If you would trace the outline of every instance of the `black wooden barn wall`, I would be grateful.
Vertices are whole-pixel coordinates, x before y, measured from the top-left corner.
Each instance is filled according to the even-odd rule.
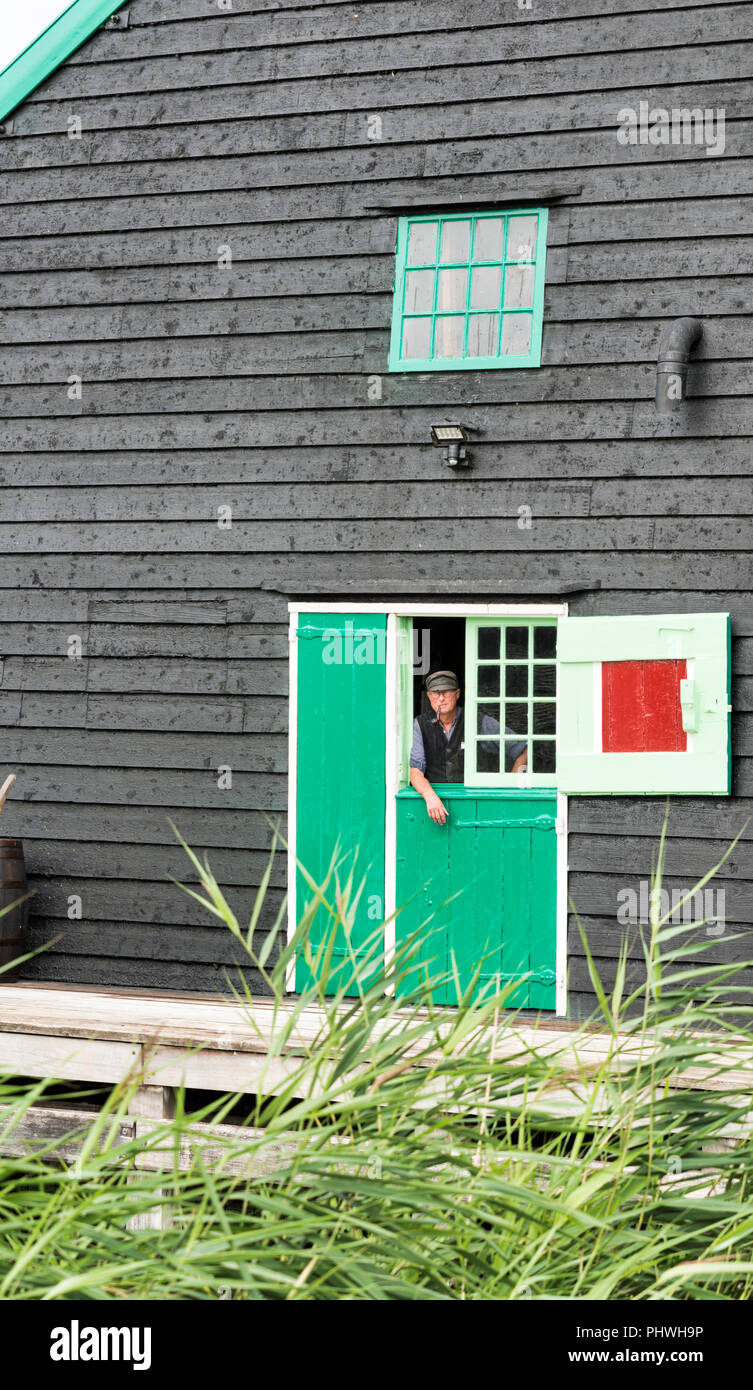
[[[295,5],[282,0],[234,0],[231,14],[209,0],[128,0],[128,29],[103,29],[19,108],[1,145],[2,440],[0,765],[19,772],[1,830],[23,836],[34,889],[33,943],[60,939],[26,968],[28,979],[213,990],[236,955],[229,936],[166,879],[185,872],[167,817],[202,851],[244,912],[266,861],[267,821],[286,807],[287,597],[432,596],[569,599],[572,613],[731,610],[734,615],[734,798],[675,801],[669,866],[685,885],[709,866],[753,809],[753,619],[750,536],[753,413],[750,321],[753,182],[750,109],[753,3],[691,5],[665,0],[421,0]],[[543,343],[541,370],[387,375],[396,218],[388,205],[552,196]],[[618,950],[617,890],[647,876],[664,803],[608,798],[570,801],[570,888],[607,978]],[[693,146],[622,146],[616,139],[618,110],[649,104],[725,110],[724,155]],[[682,416],[660,422],[652,405],[660,325],[688,312],[703,318],[704,336]],[[428,441],[431,420],[470,409],[484,431],[468,477],[450,476]],[[752,824],[723,872],[729,930],[748,928],[753,902]],[[576,930],[571,930],[572,1011],[587,1003],[588,978]],[[718,939],[712,960],[749,949]],[[533,508],[532,529],[516,526],[519,505]],[[217,507],[232,506],[232,529],[219,529]],[[219,766],[232,766],[232,789],[217,788]],[[72,896],[82,898],[82,920],[68,920]],[[69,139],[69,118],[79,116],[82,139]]]

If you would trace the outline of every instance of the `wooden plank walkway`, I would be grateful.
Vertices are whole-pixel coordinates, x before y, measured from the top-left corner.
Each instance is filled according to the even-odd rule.
[[[284,1084],[300,1063],[295,1057],[269,1056],[268,1046],[276,1018],[298,1007],[295,998],[277,1005],[269,998],[255,996],[248,1006],[226,996],[101,987],[22,984],[0,985],[0,1073],[108,1083],[139,1075],[146,1089],[184,1085],[188,1088],[253,1093],[262,1085],[267,1093]],[[490,1037],[490,1055],[520,1059],[533,1048],[540,1054],[559,1053],[563,1061],[582,1077],[598,1068],[614,1045],[607,1032],[559,1019],[540,1021],[502,1018],[494,1038]],[[753,1050],[747,1040],[708,1035],[708,1061],[720,1071],[709,1077],[707,1065],[692,1064],[677,1074],[675,1086],[717,1090],[748,1089],[753,1095]],[[301,1011],[286,1050],[312,1045],[322,1025],[322,1012],[315,1005]],[[650,1057],[653,1041],[649,1033],[642,1044],[628,1033],[620,1040],[614,1068]],[[430,1065],[433,1058],[425,1053],[417,1064]]]

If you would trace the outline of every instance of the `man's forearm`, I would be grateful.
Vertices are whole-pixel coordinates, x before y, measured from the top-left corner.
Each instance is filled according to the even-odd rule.
[[[426,777],[423,771],[418,768],[411,767],[409,772],[410,784],[421,796],[425,798],[427,793],[433,790],[431,784]]]

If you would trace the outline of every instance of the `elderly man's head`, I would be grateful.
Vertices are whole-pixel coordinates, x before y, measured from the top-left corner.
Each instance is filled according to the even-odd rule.
[[[431,673],[426,679],[425,686],[428,698],[432,709],[439,719],[454,715],[460,699],[460,689],[457,676],[453,671],[443,670]]]

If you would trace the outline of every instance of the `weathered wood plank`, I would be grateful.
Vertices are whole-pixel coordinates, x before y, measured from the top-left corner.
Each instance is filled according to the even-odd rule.
[[[393,519],[407,515],[431,519],[437,512],[436,480],[406,482],[400,489],[374,478],[362,481],[250,485],[162,486],[47,487],[34,490],[5,488],[1,492],[4,512],[16,522],[141,522],[216,521],[219,507],[230,507],[234,534],[238,524],[263,513],[269,521]],[[226,605],[197,603],[146,606],[133,624],[126,605],[97,605],[87,610],[99,620],[93,624],[79,621],[76,630],[85,632],[87,652],[100,655],[149,654],[156,650],[184,655],[282,656],[286,651],[287,632],[261,633],[257,625],[227,624]],[[684,478],[654,478],[648,490],[644,480],[600,479],[581,483],[528,479],[520,494],[536,517],[723,516],[741,514],[750,488],[746,478],[697,479],[690,490]],[[508,494],[502,502],[498,483],[477,478],[453,480],[453,515],[463,518],[517,516],[517,496]],[[0,644],[7,655],[27,651],[64,652],[72,623],[6,621],[4,611],[0,615]],[[237,548],[245,548],[242,533]]]
[[[287,742],[284,734],[223,734],[210,732],[211,725],[206,731],[193,735],[176,731],[147,733],[63,729],[25,728],[21,739],[15,729],[7,732],[0,727],[0,762],[13,762],[22,746],[25,760],[41,764],[62,764],[68,761],[82,769],[96,766],[187,769],[215,769],[224,763],[235,771],[284,772],[287,766]]]
[[[9,657],[3,662],[2,683],[3,689],[109,692],[123,694],[127,691],[184,695],[187,690],[224,696],[237,694],[282,695],[287,693],[287,663],[268,661],[219,660],[195,661],[167,657],[163,660],[147,658],[130,660],[86,658],[78,660],[35,657]]]
[[[213,1124],[192,1120],[180,1128],[176,1154],[171,1144],[169,1151],[157,1146],[140,1150],[135,1167],[159,1171],[177,1161],[179,1169],[190,1169],[198,1155],[206,1168],[246,1177],[271,1177],[295,1155],[299,1147],[299,1140],[282,1140],[253,1147],[263,1138],[263,1130],[231,1124]],[[90,1131],[99,1118],[90,1110],[40,1105],[28,1107],[19,1120],[14,1113],[12,1128],[7,1129],[7,1122],[11,1117],[10,1107],[0,1107],[0,1125],[3,1129],[2,1154],[9,1156],[27,1156],[44,1149],[50,1156],[66,1162],[75,1162],[90,1137]],[[152,1138],[162,1131],[154,1116],[151,1120],[135,1112],[105,1124],[95,1143],[94,1152],[101,1153]],[[247,1145],[249,1150],[242,1156],[237,1151]]]
[[[234,778],[232,787],[219,789],[217,769],[175,771],[171,770],[89,769],[84,779],[79,769],[56,765],[26,766],[18,758],[18,786],[22,787],[26,798],[50,801],[63,800],[88,804],[116,804],[128,802],[142,806],[200,807],[241,811],[248,809],[275,811],[285,809],[285,776],[274,773],[247,773]]]
[[[0,589],[31,583],[52,587],[100,587],[107,582],[151,590],[157,580],[180,589],[195,583],[198,574],[210,585],[233,585],[243,592],[250,584],[264,584],[272,591],[298,598],[402,597],[437,598],[437,571],[447,550],[419,552],[412,548],[408,552],[335,554],[312,561],[308,554],[244,556],[242,562],[207,553],[191,557],[155,555],[36,555],[31,566],[27,557],[0,557]],[[518,552],[497,551],[464,556],[462,582],[448,581],[441,591],[462,601],[468,596],[524,601],[585,589],[665,592],[665,607],[682,601],[676,554],[657,552],[624,552],[616,566],[614,556],[600,551],[577,555],[559,551],[544,555],[529,551],[522,572]],[[736,591],[749,599],[753,585],[753,568],[743,553],[699,552],[693,559],[692,581],[696,592]],[[65,690],[82,689],[82,677],[70,660],[49,663],[26,657],[27,676],[12,657],[2,683],[6,689]],[[247,671],[243,685],[236,683],[228,693],[270,695],[275,690],[258,674],[256,688],[250,688],[251,671]],[[168,679],[170,667],[156,667]],[[153,694],[154,685],[140,687]],[[96,678],[107,679],[106,668]],[[185,694],[185,685],[174,693]]]
[[[319,44],[302,40],[281,44],[253,47],[258,22],[238,16],[222,51],[196,54],[188,46],[182,54],[182,64],[170,56],[176,45],[172,25],[149,30],[156,50],[143,62],[144,30],[138,29],[116,34],[100,34],[88,50],[94,62],[81,57],[57,70],[47,85],[46,97],[64,98],[108,91],[138,90],[155,85],[163,89],[249,80],[261,81],[341,73],[409,71],[490,61],[490,54],[510,64],[571,55],[628,53],[632,50],[673,48],[749,38],[745,11],[738,6],[717,4],[684,10],[681,29],[672,10],[644,13],[639,25],[626,25],[621,15],[561,19],[545,24],[512,22],[446,30],[440,34],[403,32],[352,39],[328,39]],[[188,31],[207,36],[228,20],[173,27],[188,45]],[[234,32],[247,34],[248,48],[232,47]]]
[[[419,179],[423,169],[429,179],[457,177],[460,168],[468,179],[477,172],[504,174],[508,169],[530,166],[539,170],[574,171],[591,164],[622,178],[638,162],[617,139],[616,107],[613,138],[607,133],[558,132],[480,139],[475,145],[446,139],[422,148],[372,141],[367,148],[259,153],[242,153],[231,161],[209,155],[174,161],[168,158],[108,165],[106,171],[96,164],[71,163],[63,168],[16,170],[16,177],[1,188],[3,203],[34,202],[54,195],[75,198],[102,197],[104,176],[113,196],[131,196],[148,184],[153,193],[172,194],[193,189],[274,188],[346,182],[362,183],[363,202],[380,202],[373,195],[371,180]],[[703,160],[696,145],[651,145],[651,164],[655,171],[668,165],[692,167],[696,194],[712,161]],[[751,122],[741,118],[734,128],[737,155],[742,158],[749,151]]]
[[[89,805],[67,799],[60,802],[40,800],[7,802],[3,814],[5,834],[23,837],[32,861],[36,855],[33,842],[41,837],[58,842],[61,856],[81,842],[83,854],[89,844],[107,844],[107,856],[113,855],[112,845],[151,845],[175,849],[176,837],[170,822],[176,826],[188,844],[209,851],[212,863],[217,850],[269,850],[271,831],[263,811],[255,808],[239,817],[235,807],[208,808],[203,805],[146,807],[135,804],[109,804]],[[282,807],[268,813],[285,833],[285,815]]]
[[[80,829],[64,815],[61,828],[75,829],[78,839],[42,838],[43,826],[27,811],[24,833],[24,849],[27,872],[37,880],[64,876],[89,879],[101,876],[105,865],[108,878],[125,878],[164,882],[168,876],[185,882],[197,880],[192,865],[165,819],[164,831],[156,830],[165,843],[149,844],[155,832],[155,814],[142,811],[143,843],[112,842],[108,837],[108,826],[104,825],[97,840],[92,808],[88,808]],[[259,816],[248,832],[245,843],[232,849],[220,843],[220,833],[208,834],[209,843],[191,840],[191,847],[203,863],[206,854],[218,882],[246,887],[258,885],[269,861],[271,834]],[[271,882],[274,888],[285,888],[284,856],[280,850],[273,865]],[[43,805],[40,818],[46,831],[56,829],[54,810]],[[111,923],[100,923],[100,927],[116,932]],[[34,930],[39,932],[43,924],[35,920]],[[15,822],[18,829],[19,814],[16,806]],[[185,831],[181,813],[179,829]],[[94,924],[88,920],[87,927],[92,930]],[[211,926],[211,919],[205,919],[205,925]]]
[[[344,329],[336,332],[274,333],[236,336],[235,376],[281,376],[290,371],[296,374],[384,373],[385,361],[385,338],[383,330],[370,329],[353,332]],[[164,340],[81,343],[76,347],[76,366],[85,382],[224,376],[227,370],[226,347],[209,338],[178,338]],[[663,324],[661,320],[608,320],[595,324],[553,322],[546,324],[541,364],[546,367],[651,361]],[[0,351],[0,371],[5,384],[56,383],[67,380],[71,359],[70,344],[18,344]],[[705,318],[703,337],[693,355],[700,362],[744,357],[750,348],[750,332],[745,318]]]
[[[181,94],[181,106],[142,102],[137,115],[133,98],[125,99],[136,119],[131,123],[113,120],[119,103],[108,103],[102,126],[101,104],[87,100],[78,111],[82,121],[81,138],[71,142],[60,108],[49,112],[47,129],[56,133],[27,135],[28,118],[14,125],[12,140],[4,143],[3,164],[7,170],[58,168],[183,158],[241,157],[258,153],[372,147],[375,143],[366,111],[358,110],[286,114],[277,109],[267,117],[255,105],[242,107],[231,88]],[[542,134],[583,129],[598,130],[611,139],[618,125],[617,112],[638,102],[637,89],[627,87],[601,94],[513,97],[509,92],[498,100],[476,100],[450,105],[395,103],[391,93],[381,93],[379,145],[428,145],[437,140],[437,131],[444,128],[451,139],[495,139],[518,135],[521,129]],[[723,107],[738,121],[753,115],[749,88],[742,82],[720,82],[713,89],[714,106]],[[690,89],[685,85],[668,85],[653,99],[668,109],[702,107],[709,97],[704,83]],[[39,108],[31,107],[31,120],[39,121]],[[151,104],[151,120],[145,107]]]
[[[749,551],[751,533],[747,519],[735,516],[660,519],[608,517],[597,528],[589,521],[574,516],[565,521],[535,513],[531,528],[520,528],[518,506],[526,503],[528,493],[512,499],[508,516],[474,517],[440,521],[426,518],[422,524],[422,549],[440,551],[444,547],[457,553],[558,551],[686,551],[693,546],[696,550]],[[218,530],[209,522],[140,522],[137,539],[153,554],[168,553],[283,553],[287,551],[331,554],[336,546],[340,553],[378,551],[410,552],[416,526],[413,521],[380,520],[380,535],[376,539],[370,519],[335,522],[235,522],[231,532]],[[30,555],[37,553],[133,553],[134,530],[125,523],[101,523],[83,530],[78,524],[47,524],[42,531],[35,524],[0,525],[0,549]],[[271,638],[247,638],[248,655],[273,656],[277,653]],[[214,643],[212,653],[221,661],[224,654]]]
[[[198,450],[187,456],[153,449],[133,454],[109,454],[94,450],[73,458],[47,453],[0,455],[0,487],[23,487],[29,508],[35,505],[28,497],[28,489],[58,487],[85,489],[107,486],[146,488],[182,484],[194,488],[205,484],[209,468],[216,486],[278,483],[281,477],[294,478],[299,486],[398,483],[406,486],[424,477],[435,482],[445,476],[439,453],[424,439],[395,448],[389,445],[331,446],[326,448],[286,446],[264,450],[229,448],[212,452]],[[540,440],[533,449],[525,442],[481,438],[474,442],[474,471],[482,487],[490,480],[554,479],[559,483],[576,470],[584,488],[594,479],[652,478],[704,477],[745,478],[753,472],[753,457],[746,438],[689,438],[685,435],[654,440]],[[7,621],[18,621],[27,613],[30,620],[98,620],[122,615],[125,622],[149,621],[150,601],[163,606],[150,610],[166,618],[173,612],[183,621],[180,595],[167,593],[134,597],[125,589],[118,598],[95,593],[86,607],[87,589],[46,595],[27,589],[20,593],[5,593]],[[227,604],[228,621],[261,622],[285,620],[285,607],[260,591],[243,601],[228,590],[214,595],[211,603]],[[202,584],[188,604],[200,617],[210,597]],[[234,617],[242,601],[244,618]],[[454,489],[464,486],[462,479],[454,479]]]

